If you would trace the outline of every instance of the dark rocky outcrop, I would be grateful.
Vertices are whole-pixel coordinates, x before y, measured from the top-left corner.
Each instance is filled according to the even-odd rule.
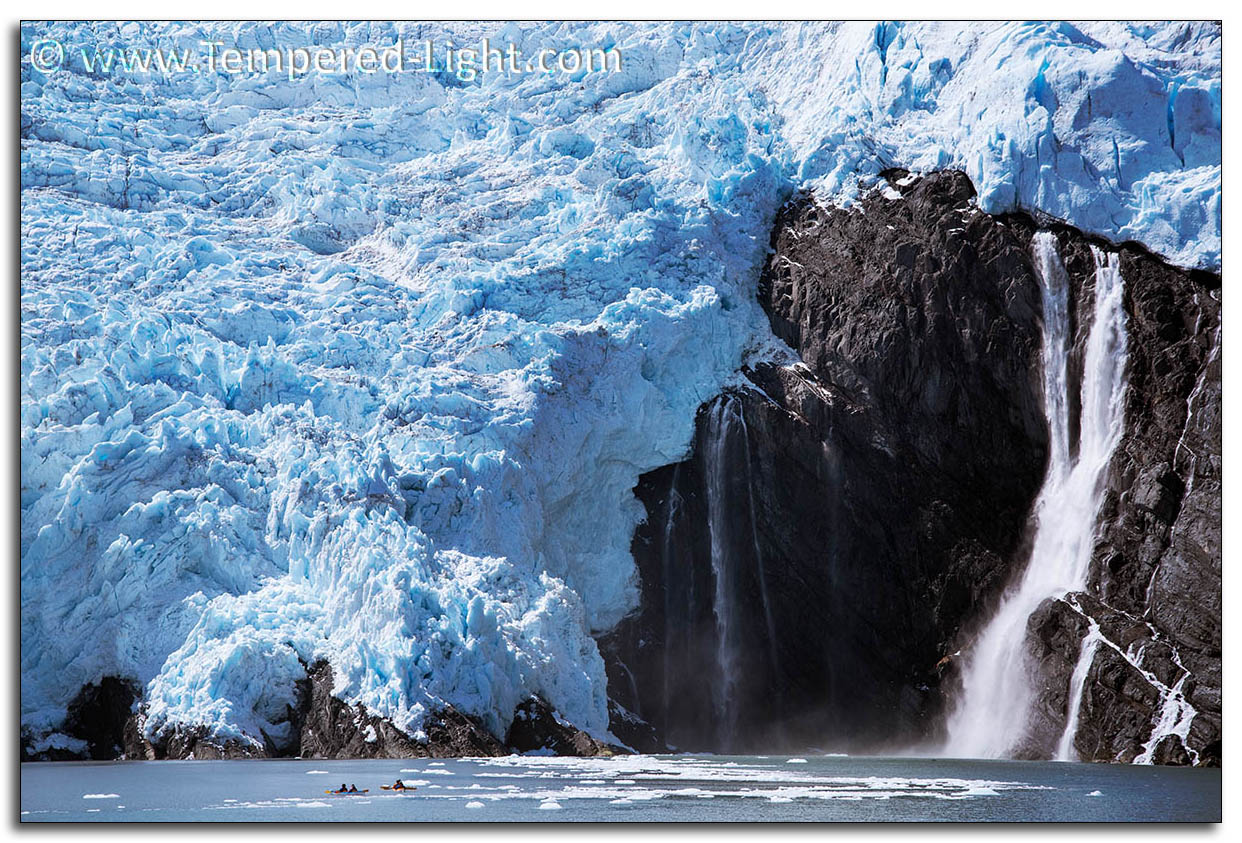
[[[86,685],[68,707],[64,731],[69,735],[87,742],[89,757],[94,760],[111,760],[119,754],[124,744],[124,725],[139,694],[133,682],[116,677],[108,676],[102,678],[99,683]]]
[[[369,713],[361,704],[349,705],[332,695],[333,684],[332,671],[327,662],[319,662],[311,666],[306,680],[299,684],[300,709],[291,717],[299,736],[299,755],[305,758],[387,758],[497,756],[507,754],[505,747],[476,720],[450,707],[429,716],[423,724],[426,742],[416,740],[385,719]]]
[[[584,731],[561,719],[547,702],[537,696],[532,696],[517,707],[505,741],[508,747],[519,753],[534,752],[548,752],[555,755],[580,757],[607,756],[627,752],[623,748],[607,744],[592,737]]]
[[[734,390],[700,409],[691,459],[644,475],[635,491],[649,513],[632,544],[644,590],[641,610],[601,640],[613,696],[672,745],[685,749],[747,749],[788,743],[844,749],[891,749],[934,740],[956,683],[957,654],[990,615],[1000,590],[1020,569],[1028,553],[1030,509],[1044,477],[1047,435],[1040,378],[1041,294],[1030,256],[1031,237],[1041,228],[1054,230],[1070,280],[1074,338],[1070,379],[1079,380],[1094,288],[1093,244],[1120,252],[1130,344],[1126,432],[1111,466],[1088,593],[1045,604],[1029,623],[1029,644],[1042,678],[1028,754],[1047,756],[1065,726],[1069,683],[1091,616],[1106,636],[1091,665],[1075,747],[1085,758],[1126,761],[1142,754],[1169,689],[1188,673],[1180,689],[1197,711],[1185,748],[1178,737],[1156,740],[1151,757],[1160,764],[1219,759],[1220,585],[1219,276],[1174,269],[1134,245],[1110,246],[1067,227],[1019,215],[997,218],[978,211],[966,176],[946,172],[915,180],[891,171],[890,186],[848,209],[824,210],[805,198],[789,204],[777,218],[759,296],[775,331],[802,359],[796,366],[761,365],[746,373],[754,388]]]
[[[655,727],[610,698],[609,703],[609,730],[621,743],[624,749],[643,754],[659,754],[669,752],[669,748],[662,739]]]
[[[755,388],[729,393],[701,410],[691,460],[644,476],[636,492],[649,512],[633,543],[644,587],[643,610],[603,643],[609,662],[634,674],[639,691],[636,709],[680,748],[750,748],[788,743],[846,749],[907,743],[926,737],[942,707],[939,679],[963,625],[975,620],[1009,575],[1044,468],[1046,437],[1039,380],[1040,294],[1025,242],[1011,227],[974,209],[972,188],[964,176],[952,174],[916,182],[899,202],[875,195],[855,211],[826,212],[804,199],[781,211],[759,295],[776,333],[800,354],[802,366],[760,366],[748,374]],[[733,712],[723,710],[712,555],[713,532],[727,543],[733,642],[726,648],[734,666]]]
[[[113,676],[105,676],[97,682],[84,685],[68,706],[66,718],[61,730],[63,735],[86,744],[83,752],[56,746],[36,749],[32,736],[23,733],[20,748],[21,761],[47,760],[52,761],[79,759],[112,760],[122,755],[126,742],[126,726],[139,695],[136,684],[130,680]]]

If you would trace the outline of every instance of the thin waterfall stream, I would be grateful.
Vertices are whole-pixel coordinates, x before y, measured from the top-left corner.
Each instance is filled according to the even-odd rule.
[[[717,723],[717,739],[722,748],[727,748],[733,738],[736,726],[735,689],[737,681],[736,648],[733,632],[733,577],[736,566],[731,563],[732,544],[728,534],[728,479],[727,438],[730,415],[728,411],[730,399],[726,397],[711,408],[709,422],[711,448],[707,479],[707,499],[711,554],[711,566],[714,585],[713,606],[717,634],[716,657],[718,676],[713,688],[713,701]]]
[[[775,622],[770,605],[763,556],[759,539],[753,489],[749,435],[741,403],[736,396],[726,394],[709,411],[707,430],[710,444],[705,476],[713,583],[713,610],[716,626],[717,681],[714,687],[713,701],[718,723],[717,746],[727,750],[735,744],[738,719],[738,692],[745,649],[756,643],[753,638],[761,633],[770,668],[777,664]],[[750,582],[756,582],[763,623],[762,629],[756,628],[741,601]]]

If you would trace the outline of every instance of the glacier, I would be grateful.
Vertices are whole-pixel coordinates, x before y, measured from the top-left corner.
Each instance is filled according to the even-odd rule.
[[[424,715],[451,704],[503,735],[516,704],[535,692],[592,735],[608,735],[605,666],[593,639],[634,609],[639,595],[629,541],[644,511],[631,492],[639,475],[687,455],[697,407],[734,382],[745,363],[784,355],[753,295],[776,210],[799,190],[842,206],[881,181],[885,168],[965,170],[984,209],[1061,220],[1112,241],[1136,240],[1177,265],[1219,270],[1221,255],[1221,29],[1211,24],[1040,23],[976,24],[117,24],[28,22],[21,27],[21,726],[34,740],[56,746],[68,703],[83,685],[110,674],[136,679],[148,704],[148,732],[202,724],[216,737],[254,743],[274,732],[307,661],[328,659],[338,693],[417,735]],[[29,54],[45,38],[73,53],[103,45],[191,48],[212,40],[244,47],[389,44],[399,38],[465,42],[485,36],[524,49],[614,46],[624,57],[619,73],[483,74],[468,82],[445,73],[268,75],[37,70]]]

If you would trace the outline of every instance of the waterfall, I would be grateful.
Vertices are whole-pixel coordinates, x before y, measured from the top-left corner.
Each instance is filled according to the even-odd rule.
[[[1087,676],[1102,638],[1099,626],[1094,620],[1090,620],[1088,632],[1082,642],[1079,658],[1069,684],[1068,701],[1068,710],[1065,728],[1057,748],[1055,759],[1062,761],[1073,761],[1077,759],[1074,749],[1074,741],[1076,737],[1083,692]]]
[[[733,577],[736,567],[731,558],[735,544],[729,540],[728,492],[730,467],[727,458],[728,432],[732,415],[729,411],[733,396],[726,396],[723,400],[717,401],[709,411],[708,434],[710,443],[706,482],[712,572],[714,584],[713,607],[717,635],[716,658],[718,675],[713,687],[713,705],[718,726],[717,739],[720,746],[726,749],[731,744],[736,728],[735,692],[737,681],[736,643],[734,639],[734,589]]]
[[[728,750],[734,743],[738,717],[738,689],[743,668],[752,671],[756,668],[756,647],[764,645],[768,671],[777,671],[775,623],[769,599],[768,586],[759,534],[752,474],[750,440],[742,400],[728,393],[711,406],[708,417],[705,479],[713,581],[713,612],[716,624],[717,681],[713,689],[713,705],[717,715],[717,745]],[[759,607],[743,602],[757,595]],[[756,625],[756,608],[761,610],[762,626]],[[770,702],[779,707],[779,699]]]
[[[1021,579],[1006,592],[996,613],[974,642],[964,668],[962,694],[948,722],[947,754],[970,757],[1003,757],[1014,751],[1026,733],[1033,693],[1026,653],[1026,631],[1029,618],[1044,600],[1084,589],[1089,571],[1096,518],[1103,491],[1106,468],[1123,431],[1126,353],[1122,280],[1117,254],[1107,256],[1093,248],[1095,260],[1094,314],[1086,345],[1081,388],[1080,433],[1076,459],[1071,452],[1069,416],[1069,355],[1068,280],[1052,234],[1038,233],[1031,245],[1043,294],[1043,375],[1045,412],[1049,430],[1049,459],[1045,479],[1034,508],[1035,533],[1031,552]]]
[[[674,607],[674,573],[676,569],[675,550],[673,538],[675,523],[681,510],[681,497],[678,491],[678,483],[680,475],[680,463],[673,470],[666,503],[665,524],[661,557],[663,562],[664,636],[662,675],[662,724],[665,729],[669,729],[671,698],[670,693],[673,671],[670,661],[675,645],[674,612],[680,610],[685,612],[683,623],[688,623],[693,609],[693,596],[685,607]],[[679,636],[675,644],[683,646]]]
[[[745,415],[739,403],[736,415],[741,427],[741,434],[743,439],[747,511],[749,516],[751,545],[754,555],[761,602],[764,616],[766,636],[770,663],[774,670],[779,669],[774,618],[770,607],[765,566],[759,539],[751,470],[751,455],[749,431],[746,425]]]
[[[1163,738],[1173,734],[1180,738],[1182,745],[1196,762],[1198,753],[1191,750],[1187,743],[1187,739],[1191,725],[1197,713],[1185,697],[1184,685],[1190,673],[1185,671],[1172,687],[1162,689],[1163,699],[1159,716],[1153,726],[1149,739],[1145,744],[1143,750],[1134,760],[1134,764],[1152,764],[1155,750]]]

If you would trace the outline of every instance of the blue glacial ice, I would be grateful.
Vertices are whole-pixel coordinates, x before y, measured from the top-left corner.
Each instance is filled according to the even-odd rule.
[[[190,723],[245,742],[273,732],[307,660],[329,659],[339,693],[417,734],[424,714],[448,702],[503,733],[519,700],[538,692],[588,732],[607,735],[604,666],[593,639],[637,605],[630,537],[643,512],[631,491],[640,474],[686,456],[696,407],[735,380],[744,361],[781,354],[753,294],[776,209],[798,189],[846,205],[886,167],[965,169],[985,210],[1042,213],[1114,240],[1137,240],[1181,266],[1220,267],[1221,30],[1208,24],[1000,24],[688,25],[248,24],[27,24],[21,31],[23,57],[40,38],[57,38],[69,52],[102,44],[195,48],[210,39],[244,47],[391,44],[396,39],[512,42],[524,49],[617,46],[624,57],[620,73],[485,74],[467,83],[445,74],[249,75],[40,72],[24,60],[21,78],[21,715],[23,728],[51,745],[76,690],[108,674],[136,678],[148,699],[150,732]]]

